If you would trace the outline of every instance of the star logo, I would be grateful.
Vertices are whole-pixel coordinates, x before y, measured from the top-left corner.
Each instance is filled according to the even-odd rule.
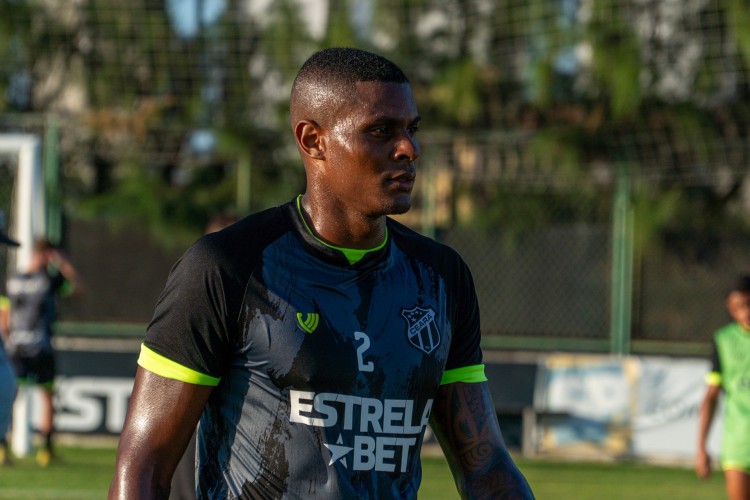
[[[330,450],[331,454],[331,458],[328,465],[330,466],[339,461],[344,465],[347,469],[348,467],[346,459],[346,455],[354,449],[352,447],[344,446],[342,445],[343,441],[340,434],[335,445],[333,444],[324,443],[324,446]]]

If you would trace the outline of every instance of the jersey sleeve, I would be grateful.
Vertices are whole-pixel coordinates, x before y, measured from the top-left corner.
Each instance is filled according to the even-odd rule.
[[[706,376],[706,381],[707,385],[716,386],[722,386],[722,374],[720,358],[718,353],[718,349],[717,344],[715,338],[712,342],[712,350],[710,359],[711,367],[709,371]]]
[[[459,258],[459,262],[456,285],[454,331],[445,370],[441,384],[445,384],[457,382],[481,382],[487,380],[482,362],[482,354],[480,344],[481,336],[479,306],[472,276],[468,266]]]
[[[229,354],[231,341],[237,328],[236,318],[239,305],[226,302],[228,297],[243,297],[228,260],[211,240],[204,237],[191,247],[178,261],[171,270],[164,289],[158,301],[142,347],[139,365],[162,376],[187,382],[205,385],[216,385],[221,376]]]

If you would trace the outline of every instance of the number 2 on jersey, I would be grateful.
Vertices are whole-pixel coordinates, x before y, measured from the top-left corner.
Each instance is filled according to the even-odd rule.
[[[362,344],[357,347],[357,351],[358,367],[360,371],[365,372],[374,372],[374,365],[372,361],[364,362],[364,353],[370,346],[370,340],[366,333],[358,331],[357,330],[354,334],[355,339],[362,341]]]

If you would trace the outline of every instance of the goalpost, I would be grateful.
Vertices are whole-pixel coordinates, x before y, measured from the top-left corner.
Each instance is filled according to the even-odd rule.
[[[34,238],[46,235],[46,217],[45,212],[46,200],[43,176],[40,138],[33,134],[0,134],[0,156],[15,158],[15,168],[13,185],[10,191],[10,200],[5,201],[10,210],[8,235],[20,243],[20,247],[9,253],[6,273],[9,274],[27,267],[31,257]],[[25,456],[31,451],[31,407],[34,402],[33,393],[26,388],[19,387],[13,410],[13,423],[11,445],[14,455],[21,457]]]
[[[41,154],[41,140],[34,134],[0,134],[0,155],[7,156],[13,156],[17,158],[16,177],[11,204],[11,214],[8,234],[22,245],[15,252],[15,269],[21,269],[27,267],[31,254],[31,249],[34,239],[46,234],[45,200]]]

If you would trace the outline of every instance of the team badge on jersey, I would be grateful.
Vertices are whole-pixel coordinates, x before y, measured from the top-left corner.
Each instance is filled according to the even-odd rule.
[[[418,349],[428,354],[434,351],[440,343],[441,336],[435,321],[435,313],[431,308],[425,309],[419,307],[415,307],[411,309],[402,309],[401,314],[407,323],[407,337],[410,343]]]

